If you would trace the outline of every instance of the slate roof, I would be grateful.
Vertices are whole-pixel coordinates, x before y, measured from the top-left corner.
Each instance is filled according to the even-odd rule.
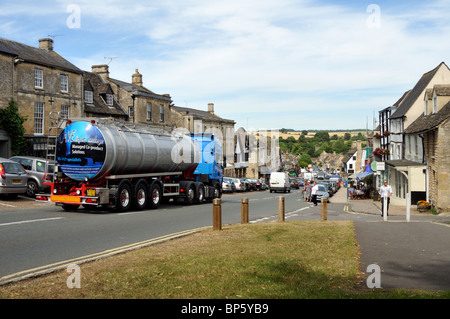
[[[147,88],[130,83],[115,79],[111,78],[109,78],[110,81],[129,92],[131,92],[136,95],[141,96],[158,99],[169,102],[172,102],[171,97],[167,95],[162,95],[155,93],[148,89]]]
[[[355,154],[357,152],[357,148],[351,148],[342,160],[343,163],[347,163]]]
[[[431,114],[425,117],[423,112],[405,131],[405,133],[420,133],[428,131],[434,129],[450,117],[450,102],[446,103],[437,113]]]
[[[234,122],[233,120],[225,119],[224,119],[220,117],[215,114],[211,113],[210,112],[197,109],[189,108],[186,107],[172,106],[172,109],[178,112],[191,115],[197,116],[205,119],[216,120]]]
[[[436,68],[422,75],[420,79],[413,88],[404,98],[402,102],[400,102],[398,109],[391,115],[391,119],[396,118],[400,118],[404,116],[414,103],[419,97],[423,97],[423,93],[426,88],[440,67],[443,65],[448,68],[444,62],[441,62]]]
[[[50,51],[36,47],[34,47],[21,43],[3,38],[0,37],[0,52],[15,56],[28,62],[40,65],[53,67],[64,70],[80,74],[84,72],[54,51]]]
[[[99,115],[108,115],[116,117],[123,117],[127,118],[128,114],[126,111],[116,98],[113,99],[113,105],[109,106],[106,104],[104,95],[109,94],[114,94],[114,93],[110,85],[104,82],[100,76],[94,73],[85,71],[84,74],[84,90],[93,90],[93,103],[85,103],[85,112],[87,112]]]

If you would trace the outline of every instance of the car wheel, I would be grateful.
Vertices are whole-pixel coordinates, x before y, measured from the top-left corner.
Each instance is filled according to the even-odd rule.
[[[38,190],[38,186],[36,182],[31,180],[27,182],[27,188],[26,195],[29,197],[34,197]]]

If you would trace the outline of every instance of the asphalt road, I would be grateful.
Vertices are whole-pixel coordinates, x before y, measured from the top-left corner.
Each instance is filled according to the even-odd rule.
[[[75,212],[66,212],[61,208],[49,203],[40,203],[24,198],[13,200],[0,200],[0,277],[9,280],[35,273],[44,272],[63,266],[72,261],[80,263],[80,257],[89,256],[98,257],[101,253],[120,248],[134,248],[136,243],[144,245],[152,240],[175,234],[182,234],[189,230],[212,226],[212,203],[206,203],[199,205],[186,206],[178,203],[168,203],[155,210],[133,211],[124,213],[96,210],[86,210],[82,208]],[[285,203],[287,212],[309,205],[298,200],[301,194],[296,190],[290,193],[271,193],[267,191],[249,192],[229,195],[225,194],[222,198],[222,224],[241,223],[241,197],[249,197],[250,221],[265,221],[277,218],[278,196],[285,196]]]
[[[71,263],[79,263],[86,260],[99,258],[128,249],[133,249],[176,236],[188,234],[190,230],[212,226],[212,203],[188,206],[170,203],[162,206],[156,210],[121,213],[80,209],[76,212],[67,212],[51,204],[45,204],[19,198],[13,201],[0,201],[0,283],[23,278],[33,274],[46,272],[65,267]],[[333,203],[333,197],[328,206],[328,220],[351,220],[355,223],[356,236],[361,252],[361,269],[364,273],[369,265],[378,264],[381,269],[381,288],[410,288],[440,290],[450,290],[450,277],[448,271],[450,264],[450,216],[412,216],[410,222],[406,222],[404,216],[389,217],[388,222],[384,222],[380,215],[352,213],[347,203]],[[222,221],[223,225],[240,223],[241,215],[241,197],[249,197],[249,218],[252,223],[274,221],[278,218],[278,196],[285,196],[286,220],[321,220],[321,207],[300,200],[300,191],[294,190],[290,193],[269,193],[269,191],[226,194],[222,197]]]

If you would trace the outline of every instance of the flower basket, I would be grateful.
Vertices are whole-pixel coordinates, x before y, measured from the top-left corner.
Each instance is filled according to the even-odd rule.
[[[418,211],[423,212],[425,212],[429,210],[430,208],[431,210],[431,204],[424,200],[422,200],[417,202],[417,207]]]
[[[388,131],[384,131],[383,135],[385,136],[389,136],[390,134],[390,132]]]
[[[379,133],[375,133],[374,136],[376,138],[381,138],[381,135]]]

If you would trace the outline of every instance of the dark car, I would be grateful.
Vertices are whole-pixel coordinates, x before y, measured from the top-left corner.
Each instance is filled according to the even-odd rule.
[[[299,189],[299,184],[297,178],[290,177],[289,179],[290,181],[290,187],[293,188]]]

